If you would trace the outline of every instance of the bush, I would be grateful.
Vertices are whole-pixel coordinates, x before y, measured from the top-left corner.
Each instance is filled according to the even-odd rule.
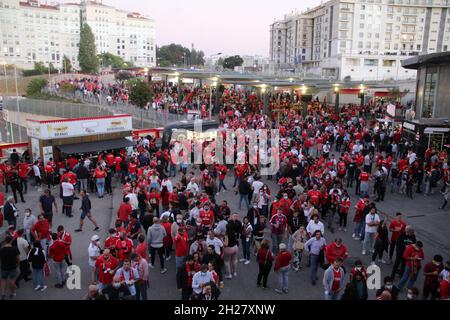
[[[351,80],[351,76],[348,76],[344,77],[344,82],[350,82]]]
[[[24,77],[31,76],[40,75],[43,73],[39,70],[34,69],[30,69],[28,70],[23,70],[22,73]]]
[[[76,89],[75,85],[74,85],[70,83],[66,82],[62,84],[60,88],[61,92],[65,94],[72,94],[74,93]]]
[[[39,95],[46,86],[48,82],[47,79],[43,78],[37,78],[32,80],[31,80],[26,89],[27,96]]]

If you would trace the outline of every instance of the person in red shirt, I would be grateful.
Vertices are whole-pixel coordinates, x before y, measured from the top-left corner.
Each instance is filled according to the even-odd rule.
[[[169,198],[168,196],[169,203],[174,209],[178,209],[179,205],[179,198],[178,191],[176,187],[173,187],[173,191],[169,193]]]
[[[288,294],[288,277],[292,255],[286,248],[286,244],[282,243],[279,246],[279,252],[276,257],[275,262],[274,271],[279,273],[279,281],[280,287],[274,291],[280,294],[284,293]]]
[[[308,200],[317,208],[318,208],[321,194],[319,190],[317,185],[314,185],[313,188],[313,190],[308,191]]]
[[[156,216],[159,217],[160,211],[159,213],[159,209],[161,198],[161,197],[156,188],[152,188],[151,192],[149,193],[148,198],[151,208],[150,213],[153,214],[156,210]]]
[[[278,207],[283,210],[282,211],[283,214],[288,217],[292,215],[291,207],[293,202],[289,198],[287,193],[284,193],[282,199],[278,201]]]
[[[337,173],[339,178],[342,179],[345,177],[347,168],[346,164],[342,158],[341,158],[337,165]]]
[[[439,299],[439,276],[444,268],[443,263],[443,257],[440,255],[435,255],[432,261],[428,262],[424,267],[423,273],[425,277],[424,281],[423,292],[423,299],[426,300],[431,294],[431,300]]]
[[[329,264],[333,264],[334,262],[337,258],[341,258],[343,262],[346,258],[347,258],[349,254],[346,247],[342,242],[342,239],[339,238],[325,247],[325,255],[327,260]]]
[[[46,252],[48,244],[51,238],[50,230],[50,226],[48,220],[44,218],[44,217],[41,213],[38,217],[38,221],[33,225],[31,231],[33,234],[36,240],[40,241],[43,251]]]
[[[76,158],[72,156],[73,157],[71,157],[66,160],[67,166],[70,169],[68,170],[72,170],[78,162],[78,158],[77,160]]]
[[[342,230],[342,227],[345,233],[347,230],[347,219],[351,203],[350,198],[347,191],[344,191],[344,193],[340,201],[339,206],[339,230]]]
[[[403,274],[397,286],[400,292],[401,292],[407,283],[407,288],[411,288],[415,286],[414,285],[420,272],[421,266],[421,261],[424,260],[423,244],[421,241],[417,241],[415,244],[411,244],[407,246],[403,255],[403,259],[405,260],[405,269]]]
[[[128,165],[128,171],[131,178],[135,180],[136,178],[137,180],[137,165],[134,159],[130,161]]]
[[[122,264],[125,259],[129,259],[130,254],[133,252],[134,246],[132,240],[127,237],[125,232],[121,232],[119,238],[116,243],[117,257],[118,259]]]
[[[173,240],[175,244],[175,255],[176,269],[178,270],[184,266],[184,263],[189,252],[189,240],[188,235],[184,227],[179,227],[178,230],[177,234],[174,238]]]
[[[365,221],[363,221],[364,216],[363,212],[364,212],[365,207],[369,205],[369,196],[365,195],[362,199],[361,198],[355,206],[356,211],[353,219],[354,225],[354,231],[352,236],[355,240],[359,240],[362,236],[362,232]]]
[[[135,251],[140,257],[144,259],[148,262],[149,261],[148,250],[148,246],[145,237],[145,235],[141,234],[137,237],[138,244],[136,247]]]
[[[224,191],[224,192],[228,190],[227,189],[224,183],[224,182],[227,172],[228,171],[226,166],[225,165],[221,165],[218,167],[219,177],[219,186],[218,191],[219,193],[222,189],[223,187]]]
[[[109,249],[111,254],[115,256],[116,256],[116,247],[117,241],[119,238],[120,237],[116,236],[116,229],[112,228],[110,229],[109,230],[109,235],[106,239],[104,244],[104,248],[107,249]]]
[[[68,266],[72,266],[72,255],[70,245],[71,247],[72,241],[72,237],[69,233],[65,231],[63,226],[61,225],[57,227],[57,230],[58,240],[62,241],[65,244],[66,248],[65,260]]]
[[[69,180],[68,182],[75,186],[76,182],[77,182],[77,178],[75,173],[71,171],[69,171],[61,175],[60,182],[60,183],[64,182],[67,177]]]
[[[48,248],[48,255],[53,261],[54,269],[56,276],[57,283],[55,285],[56,288],[63,288],[66,278],[66,271],[64,267],[64,261],[66,254],[67,250],[66,245],[62,240],[58,239],[58,234],[54,233],[53,232],[52,237],[53,242]]]
[[[204,230],[202,231],[206,234],[213,226],[214,222],[214,213],[212,209],[210,207],[208,202],[199,212],[199,216],[201,220],[201,224]]]
[[[50,189],[50,185],[52,185],[52,187],[55,187],[54,175],[55,173],[55,165],[52,161],[52,158],[50,158],[50,159],[45,166],[44,169],[46,177],[46,181],[48,186],[48,189]]]
[[[18,174],[23,192],[24,194],[27,193],[27,179],[29,174],[31,170],[31,166],[27,163],[23,162],[19,162],[15,167],[18,172]]]
[[[396,245],[397,241],[401,234],[405,232],[406,224],[402,219],[402,213],[398,212],[396,214],[396,218],[391,222],[389,226],[389,230],[391,233],[390,245],[389,252],[389,258],[392,263],[392,259]]]
[[[440,284],[440,299],[443,300],[449,300],[450,298],[450,272],[446,279],[443,279]]]
[[[123,201],[118,210],[117,215],[118,219],[122,222],[123,222],[124,226],[127,227],[132,213],[132,207],[130,203],[128,202],[130,201],[129,198],[125,197],[124,197]]]
[[[112,153],[108,153],[105,158],[106,165],[114,172],[115,162],[115,158],[113,154]]]
[[[112,283],[114,275],[119,265],[117,260],[111,253],[109,249],[105,249],[102,255],[98,257],[95,263],[95,266],[97,270],[98,278],[98,283],[97,285],[99,289],[103,289],[106,286]]]

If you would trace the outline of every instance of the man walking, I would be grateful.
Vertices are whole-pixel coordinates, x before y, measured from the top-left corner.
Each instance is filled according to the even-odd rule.
[[[82,232],[83,225],[84,223],[84,219],[87,217],[94,225],[95,226],[94,231],[100,230],[99,229],[99,228],[96,221],[92,216],[91,211],[91,202],[87,193],[86,190],[81,190],[80,194],[81,198],[81,209],[80,207],[81,212],[79,228],[74,231],[77,232]]]

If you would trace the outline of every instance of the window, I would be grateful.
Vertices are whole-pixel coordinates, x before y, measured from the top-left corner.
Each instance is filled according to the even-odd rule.
[[[426,73],[424,89],[424,95],[422,109],[422,117],[427,118],[433,118],[435,99],[435,93],[437,81],[437,71],[438,71],[437,67],[431,67],[426,69]]]
[[[359,33],[359,38],[363,38],[364,37],[364,33],[362,32]]]
[[[378,60],[376,59],[364,59],[364,66],[378,66]]]

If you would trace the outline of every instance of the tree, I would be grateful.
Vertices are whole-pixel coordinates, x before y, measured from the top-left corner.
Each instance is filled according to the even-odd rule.
[[[30,81],[27,87],[26,92],[27,96],[39,95],[46,86],[48,82],[47,79],[41,78],[35,78]]]
[[[174,65],[178,66],[189,65],[204,65],[204,52],[193,48],[191,50],[181,45],[172,43],[172,44],[160,47],[157,47],[157,57],[159,60],[159,65],[162,67],[170,67]]]
[[[71,73],[72,71],[72,65],[70,59],[65,54],[63,57],[62,64],[62,68],[65,73]]]
[[[125,70],[120,70],[120,71],[116,73],[115,78],[118,82],[122,84],[126,81],[133,78],[134,76],[132,72]]]
[[[103,53],[98,55],[99,60],[102,66],[105,67],[119,68],[130,67],[134,67],[134,63],[126,61],[122,58],[119,56],[109,53]]]
[[[80,67],[82,72],[89,73],[97,73],[99,64],[98,58],[96,54],[96,49],[94,36],[91,29],[88,24],[85,23],[82,28],[80,34],[80,39],[78,59]]]
[[[235,55],[235,56],[228,57],[223,60],[223,62],[222,66],[226,69],[233,69],[238,66],[240,66],[242,65],[244,61],[243,60],[239,55]]]
[[[132,103],[136,106],[142,108],[146,106],[149,101],[151,100],[153,95],[149,85],[147,82],[140,79],[134,79],[131,86],[130,87],[130,91],[129,98],[131,102]]]

